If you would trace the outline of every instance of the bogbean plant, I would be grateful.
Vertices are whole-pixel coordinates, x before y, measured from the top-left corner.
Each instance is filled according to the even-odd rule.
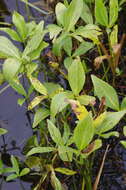
[[[119,137],[119,132],[112,130],[119,122],[126,112],[125,97],[120,104],[116,90],[111,85],[94,75],[90,75],[93,85],[93,89],[86,95],[86,86],[88,82],[86,79],[90,72],[85,63],[85,53],[94,48],[98,47],[99,52],[106,51],[100,40],[103,35],[103,30],[106,30],[110,41],[110,50],[111,55],[106,54],[99,57],[103,60],[105,55],[109,61],[112,70],[114,62],[110,62],[115,59],[115,55],[112,49],[113,45],[117,45],[117,21],[119,8],[118,7],[118,1],[114,0],[109,0],[109,7],[106,8],[103,1],[95,0],[95,5],[94,16],[91,12],[94,1],[72,0],[70,4],[65,0],[64,3],[57,3],[55,11],[57,24],[50,24],[45,29],[43,20],[37,24],[33,21],[27,23],[19,13],[14,12],[12,18],[14,29],[4,27],[0,29],[8,34],[12,40],[20,42],[22,46],[22,50],[17,48],[8,37],[0,36],[0,57],[5,59],[3,66],[3,74],[4,78],[14,90],[15,90],[24,97],[17,101],[21,105],[26,101],[30,102],[28,106],[28,110],[33,110],[34,115],[32,129],[35,133],[27,142],[23,150],[26,155],[26,159],[24,163],[29,168],[24,168],[21,172],[17,159],[12,156],[12,168],[7,170],[3,169],[3,164],[1,161],[1,174],[5,175],[8,171],[13,173],[7,177],[7,181],[20,177],[29,173],[29,175],[38,175],[40,179],[34,190],[44,188],[44,184],[47,184],[50,178],[50,184],[56,190],[63,190],[67,184],[65,184],[66,177],[64,177],[63,184],[58,176],[58,173],[73,177],[72,185],[74,189],[78,189],[78,181],[75,176],[79,175],[79,188],[89,190],[93,189],[92,182],[92,169],[94,154],[96,150],[102,147],[102,138],[108,139],[111,136]],[[60,84],[48,81],[48,80],[42,82],[38,78],[43,63],[40,58],[41,53],[49,44],[45,42],[44,37],[48,32],[53,43],[52,52],[56,58],[57,62],[52,62],[53,72],[64,67],[67,73],[61,72],[62,75],[68,83],[67,88],[63,88]],[[25,76],[28,81],[27,90],[21,82],[21,78]],[[95,104],[97,98],[99,101],[98,105]],[[30,100],[33,95],[35,96],[31,102]],[[108,9],[109,11],[109,20],[108,17]],[[103,26],[102,30],[99,26]]]

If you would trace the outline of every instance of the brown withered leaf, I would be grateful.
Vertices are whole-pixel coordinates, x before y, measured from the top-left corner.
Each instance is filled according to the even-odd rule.
[[[119,50],[120,52],[121,44],[116,44],[112,46],[112,49],[114,54],[118,54]]]
[[[81,153],[85,154],[90,153],[93,149],[95,145],[95,141],[92,142],[92,143],[88,145],[86,149],[82,150]]]
[[[99,56],[95,58],[94,63],[95,69],[99,69],[100,66],[104,59],[105,60],[110,58],[110,56],[108,55],[102,55],[104,56]]]

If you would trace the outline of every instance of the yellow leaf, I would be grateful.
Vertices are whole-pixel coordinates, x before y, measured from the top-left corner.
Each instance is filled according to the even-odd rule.
[[[68,99],[70,100],[67,100],[70,104],[72,108],[72,109],[76,115],[79,120],[83,120],[89,113],[85,107],[86,106],[82,106],[79,102],[79,101]]]
[[[101,125],[101,124],[105,118],[106,116],[106,112],[105,112],[101,114],[93,121],[93,125],[95,128]]]
[[[28,106],[28,110],[30,110],[34,108],[36,106],[43,100],[47,98],[49,96],[38,96],[36,97],[32,100]]]

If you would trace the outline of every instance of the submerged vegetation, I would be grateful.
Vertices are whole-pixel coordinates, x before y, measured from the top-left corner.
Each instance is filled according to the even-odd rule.
[[[8,37],[0,35],[0,58],[4,60],[0,76],[0,81],[1,85],[6,82],[19,94],[22,96],[17,102],[21,107],[24,103],[32,116],[31,118],[33,135],[29,138],[22,152],[25,159],[21,160],[18,156],[11,155],[10,166],[5,165],[1,156],[0,165],[0,174],[3,180],[10,181],[17,178],[20,180],[25,176],[32,179],[33,175],[37,179],[32,188],[34,190],[46,189],[63,190],[70,189],[75,190],[79,189],[84,190],[97,190],[99,182],[109,145],[107,147],[98,174],[92,174],[96,152],[103,147],[105,142],[112,136],[119,138],[120,135],[117,127],[120,120],[125,122],[126,104],[125,92],[120,91],[119,86],[119,78],[123,79],[124,71],[121,64],[123,57],[121,52],[126,39],[126,35],[120,32],[119,23],[119,16],[125,5],[125,0],[74,0],[70,1],[64,0],[55,4],[55,22],[46,26],[43,20],[37,23],[32,19],[27,20],[19,13],[14,11],[12,17],[13,27],[6,26],[0,27],[0,31],[6,33]],[[0,135],[3,136],[7,133],[6,129],[0,127]],[[26,7],[31,6],[39,10],[28,1],[23,1],[26,3]],[[126,148],[126,141],[122,140],[119,142]],[[126,128],[123,124],[124,135],[126,136]],[[25,80],[27,85],[21,82]],[[0,94],[5,90],[1,89]],[[20,44],[20,48],[18,48],[17,44]]]

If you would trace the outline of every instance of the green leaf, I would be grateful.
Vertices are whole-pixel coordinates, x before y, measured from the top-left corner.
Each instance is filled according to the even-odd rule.
[[[3,72],[0,71],[0,85],[2,85],[5,81],[4,75]]]
[[[9,82],[10,86],[16,91],[20,94],[26,97],[27,95],[24,88],[17,78],[15,79],[14,79],[10,81]]]
[[[103,0],[95,0],[95,17],[97,22],[102,25],[107,27],[108,25],[108,16],[107,9],[104,4]]]
[[[83,1],[83,8],[82,12],[81,17],[84,21],[85,22],[88,24],[93,24],[93,19],[91,11],[86,3]]]
[[[40,166],[41,162],[41,158],[36,156],[30,156],[25,160],[25,164],[31,169],[38,168]]]
[[[118,0],[110,0],[109,3],[109,9],[110,7],[109,14],[109,27],[112,27],[114,25],[118,18],[118,10],[119,12]]]
[[[17,160],[12,154],[11,159],[12,165],[14,170],[18,177],[19,173],[19,165]]]
[[[124,147],[125,149],[126,147],[126,141],[122,141],[124,140],[120,141],[120,142]]]
[[[9,59],[6,59],[3,65],[3,72],[4,76],[7,81],[13,80],[13,79],[16,75],[16,73],[17,75],[21,65],[20,61],[12,58],[7,58]]]
[[[35,30],[32,30],[34,31],[30,34],[33,36],[40,35],[43,37],[45,35],[44,26],[44,21],[43,20],[41,21],[36,25]]]
[[[52,98],[57,94],[61,92],[63,92],[64,89],[58,84],[56,84],[52,82],[44,82],[44,86],[46,87],[49,97]]]
[[[126,110],[126,97],[124,97],[121,103],[121,110]]]
[[[85,26],[81,26],[71,35],[76,38],[76,36],[79,36],[77,35],[84,37],[82,38],[87,38],[91,40],[96,44],[98,44],[99,43],[98,36],[102,34],[100,28],[98,26],[91,24],[89,24]]]
[[[64,143],[63,142],[63,138],[62,140],[61,134],[59,130],[51,121],[52,120],[47,120],[48,124],[48,129],[51,137],[54,142],[58,145],[63,145]]]
[[[82,120],[80,121],[79,122],[76,127],[74,131],[74,141],[76,145],[79,150],[83,150],[91,141],[93,137],[94,133],[94,130],[91,116],[89,115],[87,116]]]
[[[8,131],[6,129],[2,128],[0,128],[0,136],[6,134]]]
[[[20,42],[22,42],[22,40],[18,34],[17,33],[17,32],[10,28],[3,27],[5,28],[0,28],[0,31],[2,31],[8,34],[11,38],[13,40]]]
[[[26,99],[24,98],[19,98],[17,102],[18,105],[22,106],[24,103]]]
[[[118,25],[115,25],[113,28],[113,29],[110,35],[110,39],[111,47],[113,47],[113,46],[118,44]]]
[[[61,56],[61,51],[63,47],[65,40],[68,35],[68,34],[64,32],[64,33],[61,34],[60,37],[55,40],[53,46],[53,53],[57,56]]]
[[[73,61],[72,57],[68,57],[64,59],[64,65],[67,70],[68,70],[71,65]]]
[[[24,57],[32,53],[34,53],[35,50],[39,48],[41,43],[43,39],[43,37],[41,33],[37,33],[39,34],[34,35],[28,42],[25,48],[22,56]]]
[[[51,24],[47,26],[48,32],[49,30],[50,39],[53,39],[53,37],[55,41],[56,38],[62,30],[62,28],[54,24]]]
[[[30,169],[29,168],[25,168],[21,170],[23,171],[20,172],[20,177],[26,175],[30,172]]]
[[[59,4],[58,2],[55,9],[56,15],[57,23],[60,25],[64,26],[64,15],[67,9],[63,3],[59,2]]]
[[[106,139],[110,138],[112,136],[119,137],[119,132],[115,131],[112,131],[112,132],[101,134],[100,136]]]
[[[70,134],[70,126],[66,123],[64,123],[64,129],[63,138],[64,144],[66,144],[69,138]]]
[[[12,174],[10,175],[6,178],[6,181],[10,181],[15,179],[19,177],[15,174]]]
[[[45,100],[45,98],[46,100],[48,96],[45,96],[41,95],[43,96],[38,96],[33,99],[28,106],[28,110],[30,110],[34,108],[36,106],[41,103],[41,101]]]
[[[19,59],[20,57],[20,55],[19,51],[8,38],[1,36],[0,37],[0,57],[3,58],[15,58]]]
[[[61,174],[70,175],[74,175],[78,172],[65,168],[55,168],[55,171],[61,173]]]
[[[34,116],[33,127],[34,128],[43,120],[50,115],[50,113],[48,109],[42,108],[38,108]]]
[[[95,102],[96,98],[92,96],[84,95],[80,95],[82,96],[78,96],[77,99],[80,103],[82,105],[91,105],[89,104],[93,105],[95,104]]]
[[[126,111],[125,109],[125,111],[113,112],[107,112],[106,115],[105,119],[103,121],[100,126],[97,127],[99,128],[96,128],[96,132],[97,134],[101,134],[106,132],[110,130],[119,123],[120,119],[125,115]]]
[[[24,17],[15,11],[14,11],[12,19],[13,20],[13,24],[15,25],[18,32],[23,41],[24,42],[26,38],[27,34],[27,27],[25,22]]]
[[[52,98],[51,105],[51,116],[54,117],[55,117],[57,113],[61,112],[68,104],[69,103],[65,100],[68,99],[69,99],[73,97],[73,94],[71,92],[67,91],[66,92],[62,92],[57,94]]]
[[[64,26],[67,31],[70,31],[77,22],[81,15],[83,7],[83,1],[81,0],[72,0],[68,8],[67,9],[66,13],[65,11],[64,20]]]
[[[41,93],[39,94],[47,95],[47,89],[45,87],[38,79],[31,76],[29,78],[31,83],[37,92]]]
[[[73,157],[73,153],[76,153],[73,151],[75,150],[66,146],[58,146],[58,151],[60,159],[64,162],[72,162]]]
[[[68,37],[65,38],[64,42],[63,47],[68,56],[71,56],[72,48],[72,38],[68,36]]]
[[[102,140],[101,139],[97,139],[90,144],[89,145],[87,148],[82,151],[81,156],[81,157],[85,159],[86,158],[93,152],[100,148],[102,145]],[[87,152],[86,153],[86,151],[87,151]]]
[[[37,49],[30,53],[29,53],[28,57],[29,56],[31,60],[35,60],[39,58],[42,51],[44,49],[47,47],[48,47],[48,43],[47,43],[43,41],[42,41],[38,47]]]
[[[80,44],[80,45],[75,51],[72,56],[73,57],[74,55],[74,57],[82,55],[86,53],[95,46],[94,45],[94,44],[90,42],[85,42],[85,41]]]
[[[126,126],[123,127],[123,133],[125,137],[126,135]]]
[[[83,67],[81,62],[79,61],[81,60],[74,60],[71,66],[69,67],[68,72],[68,79],[70,86],[72,90],[75,95],[78,95],[83,88],[85,81],[85,75]]]
[[[28,156],[39,153],[47,153],[51,152],[56,151],[56,149],[52,147],[34,147],[36,148],[32,148],[27,154],[27,156]]]
[[[26,65],[27,73],[28,76],[31,76],[36,69],[38,68],[38,64],[35,62],[30,62],[30,63]]]
[[[93,83],[96,96],[98,96],[99,100],[100,99],[103,97],[105,97],[106,101],[106,105],[111,108],[115,110],[119,110],[119,103],[117,94],[114,88],[107,83],[93,75],[92,76],[92,81]]]
[[[51,176],[51,183],[54,189],[57,190],[63,190],[62,186],[59,180],[56,176],[54,172],[55,171],[52,171]]]
[[[9,168],[4,168],[4,173],[10,173],[15,172],[14,168],[7,167]]]
[[[31,36],[36,27],[36,25],[35,21],[31,21],[31,22],[26,23],[27,31],[27,37]]]

